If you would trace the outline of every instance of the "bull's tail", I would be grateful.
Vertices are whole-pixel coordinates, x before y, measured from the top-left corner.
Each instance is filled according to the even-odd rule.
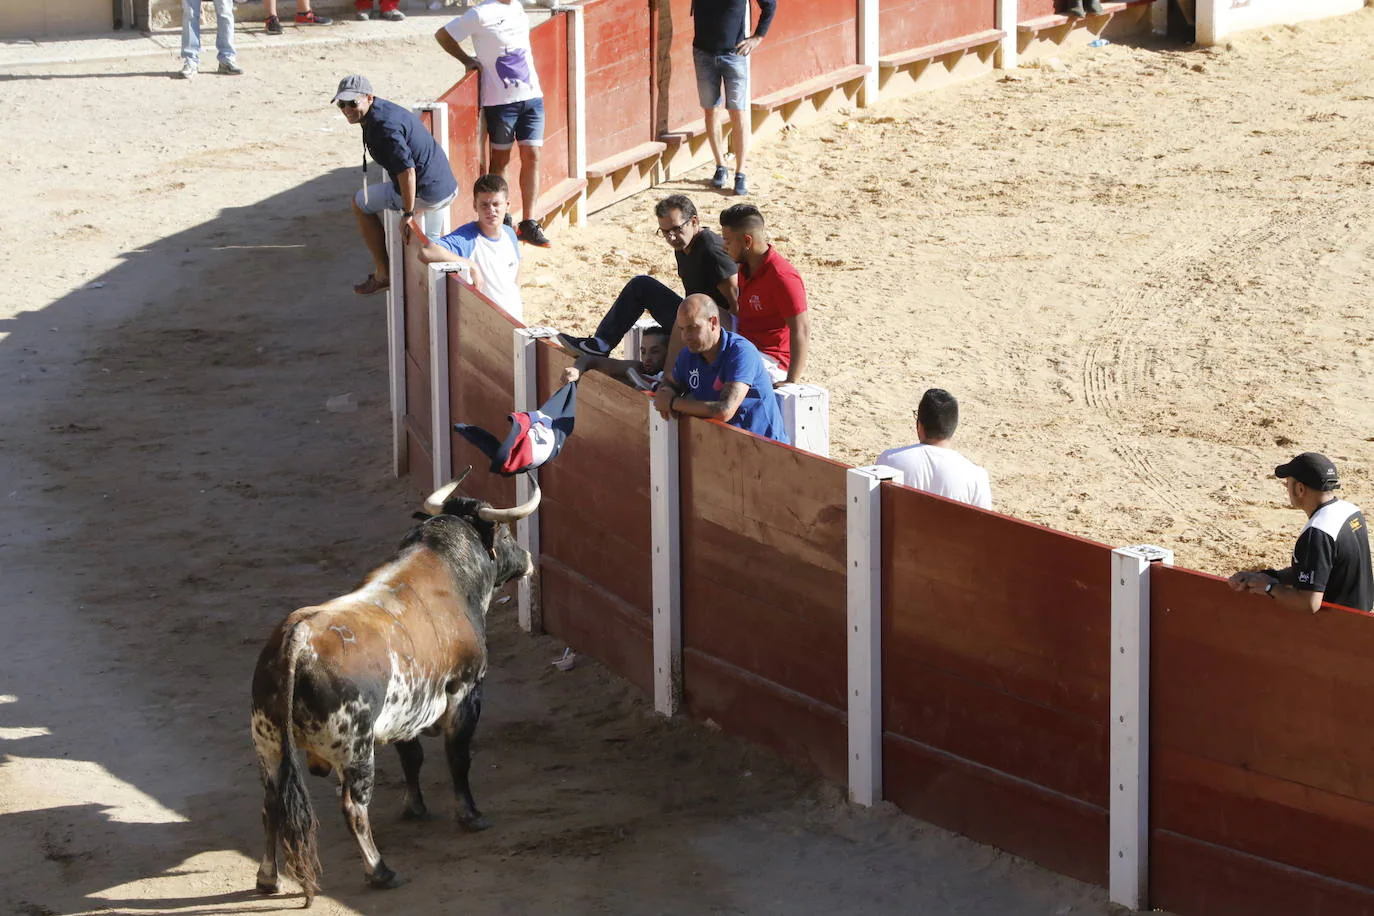
[[[277,820],[285,868],[301,885],[305,895],[305,907],[310,907],[319,887],[320,866],[316,837],[318,824],[296,756],[292,713],[298,660],[309,634],[308,629],[298,623],[283,642],[286,667],[286,679],[281,691],[276,717],[281,736],[281,758],[276,777]]]

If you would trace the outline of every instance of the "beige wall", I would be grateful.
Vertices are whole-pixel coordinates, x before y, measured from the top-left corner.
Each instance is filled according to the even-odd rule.
[[[1197,0],[1197,39],[1200,44],[1209,45],[1218,43],[1237,31],[1351,13],[1366,5],[1366,0]]]
[[[0,5],[0,39],[30,39],[109,32],[114,26],[113,0],[9,0]]]

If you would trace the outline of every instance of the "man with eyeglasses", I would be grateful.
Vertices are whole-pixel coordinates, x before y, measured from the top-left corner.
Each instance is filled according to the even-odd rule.
[[[420,213],[426,235],[437,235],[437,218],[456,196],[457,184],[445,154],[418,117],[406,108],[374,95],[370,82],[364,76],[352,75],[341,80],[333,100],[350,124],[361,125],[364,148],[363,167],[365,178],[369,154],[389,175],[389,182],[367,184],[355,195],[352,206],[358,226],[374,262],[374,271],[361,283],[354,286],[355,293],[369,296],[389,289],[389,263],[381,214],[387,210],[399,210],[405,220]]]
[[[726,253],[721,236],[701,226],[696,206],[686,195],[674,194],[658,202],[654,210],[659,224],[657,233],[674,250],[677,272],[685,290],[681,295],[655,278],[645,275],[636,276],[627,283],[600,323],[593,338],[559,334],[557,339],[566,348],[588,356],[604,357],[614,350],[643,314],[647,313],[663,328],[671,329],[675,325],[679,308],[685,297],[698,293],[708,295],[723,313],[733,314],[737,307],[737,265]],[[680,346],[675,332],[667,356],[670,366]]]

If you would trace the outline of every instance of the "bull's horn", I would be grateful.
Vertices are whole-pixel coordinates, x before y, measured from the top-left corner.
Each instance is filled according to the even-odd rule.
[[[539,505],[541,494],[538,484],[533,482],[534,488],[533,494],[524,504],[506,509],[501,509],[490,507],[482,507],[478,509],[478,517],[483,520],[494,523],[513,522],[523,519],[532,514]]]
[[[442,512],[443,505],[471,471],[471,465],[452,481],[437,490],[425,500],[423,508],[428,515],[437,516]]]

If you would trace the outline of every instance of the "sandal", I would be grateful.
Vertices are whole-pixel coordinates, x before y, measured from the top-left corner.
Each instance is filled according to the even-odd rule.
[[[353,286],[355,293],[362,295],[371,295],[385,291],[389,288],[389,280],[383,280],[379,279],[373,274],[369,274],[366,280],[361,283]]]

